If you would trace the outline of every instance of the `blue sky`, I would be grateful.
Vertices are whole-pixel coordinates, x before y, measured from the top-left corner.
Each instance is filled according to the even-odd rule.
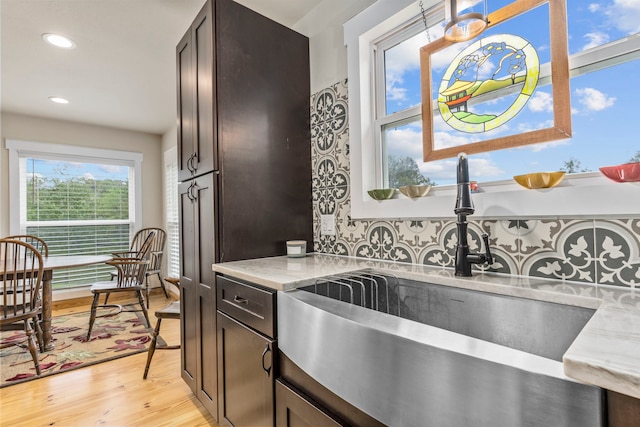
[[[634,77],[640,75],[640,60],[573,78],[570,83],[573,136],[569,139],[470,156],[470,170],[472,178],[480,182],[509,179],[514,175],[538,171],[553,171],[561,169],[566,161],[573,159],[579,161],[582,167],[591,171],[598,171],[598,167],[628,162],[640,149],[634,126],[637,101]],[[595,1],[567,0],[569,40],[569,55],[640,32],[640,0],[617,0]],[[427,43],[426,33],[422,32],[413,39],[387,52],[387,110],[392,113],[421,103],[420,93],[419,47]],[[469,134],[454,130],[444,123],[437,112],[434,121],[434,138],[441,147],[474,141],[482,138],[516,134],[531,129],[549,127],[553,120],[551,86],[538,85],[532,98],[517,116],[491,134]],[[422,163],[422,127],[411,124],[388,131],[388,153],[399,156],[410,156],[416,160],[422,172],[440,185],[455,182],[455,159]],[[542,64],[550,60],[549,42],[548,6],[544,5],[486,31],[479,38],[500,34],[514,34],[528,40],[535,48]],[[445,51],[432,55],[432,78],[435,94],[447,67],[458,53],[475,40],[453,46]],[[505,0],[489,0],[489,10],[494,11],[509,3]],[[430,23],[431,40],[441,36],[442,26]]]
[[[59,170],[64,170],[66,175],[70,178],[74,178],[81,177],[99,180],[104,179],[116,179],[128,181],[128,167],[117,165],[72,162],[60,160],[47,160],[37,159],[34,161],[28,161],[26,166],[28,175],[34,172],[38,175],[43,176],[50,175]]]

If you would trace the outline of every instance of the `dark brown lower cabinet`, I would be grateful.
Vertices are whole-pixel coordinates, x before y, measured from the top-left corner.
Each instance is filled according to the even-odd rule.
[[[337,427],[347,425],[340,422],[315,405],[310,399],[294,389],[280,380],[276,380],[276,427]]]
[[[640,426],[640,400],[633,397],[608,390],[607,392],[608,414],[608,427],[635,427]]]
[[[326,414],[330,414],[330,418],[339,424],[326,424],[330,425],[363,426],[370,427],[384,427],[386,426],[344,400],[323,386],[299,367],[281,352],[278,352],[278,358],[279,380],[288,385],[295,390],[309,402],[313,402],[313,406],[317,409]],[[294,420],[304,419],[304,417],[297,417],[304,412],[295,412]],[[281,403],[276,399],[277,412],[281,411]],[[296,406],[297,410],[301,407]]]
[[[257,332],[234,319],[218,311],[217,316],[218,343],[219,407],[219,422],[221,426],[274,426],[274,386],[275,376],[273,368],[275,345],[275,341]]]

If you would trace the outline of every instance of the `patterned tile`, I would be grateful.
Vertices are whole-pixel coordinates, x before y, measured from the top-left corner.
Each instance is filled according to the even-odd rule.
[[[601,284],[609,284],[629,286],[634,288],[640,286],[640,254],[638,248],[640,248],[640,220],[595,220],[595,239],[597,274],[597,282]]]
[[[496,272],[508,274],[518,274],[518,265],[516,257],[514,257],[514,249],[517,239],[517,229],[509,228],[508,222],[504,221],[490,220],[482,220],[477,222],[471,221],[469,230],[470,248],[473,252],[483,253],[487,252],[481,235],[484,233],[488,234],[489,246],[493,259],[493,263],[487,267],[477,265],[473,267],[479,270]]]
[[[574,220],[562,219],[560,220],[549,220],[529,221],[533,226],[531,232],[522,236],[525,257],[522,266],[522,275],[595,283],[596,279],[595,249],[593,221],[587,220]]]
[[[349,248],[349,255],[355,255],[355,246],[360,242],[366,240],[367,230],[370,228],[371,222],[364,220],[353,220],[350,215],[350,203],[346,202],[339,204],[338,213],[336,220],[336,229],[337,233]]]
[[[311,96],[312,175],[314,224],[314,250],[319,252],[447,267],[454,267],[457,230],[455,220],[352,220],[350,216],[350,194],[347,81],[343,80]],[[640,283],[640,219],[599,220],[514,218],[510,220],[474,220],[470,218],[468,241],[472,252],[484,252],[481,233],[488,233],[494,262],[487,270],[504,273],[634,287]],[[336,236],[320,236],[320,216],[324,214],[336,214]]]
[[[457,231],[455,221],[441,221],[438,226],[438,233],[428,236],[423,239],[429,243],[420,252],[418,256],[418,263],[428,265],[444,267],[453,267],[455,264],[455,247],[457,240]]]

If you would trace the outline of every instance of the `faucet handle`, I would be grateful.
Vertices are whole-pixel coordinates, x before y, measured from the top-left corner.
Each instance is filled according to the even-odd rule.
[[[489,265],[493,264],[493,259],[490,248],[489,243],[489,236],[487,233],[483,233],[482,236],[481,236],[484,242],[485,247],[484,262],[485,265]]]

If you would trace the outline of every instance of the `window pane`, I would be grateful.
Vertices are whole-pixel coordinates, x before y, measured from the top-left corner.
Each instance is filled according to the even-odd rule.
[[[128,166],[49,159],[32,157],[24,159],[25,169],[21,171],[25,191],[21,197],[25,198],[25,232],[43,238],[47,243],[50,256],[107,254],[128,249],[133,219],[129,218],[130,190],[130,170]],[[109,280],[112,267],[103,264],[56,271],[53,281],[53,289],[85,286],[98,280]]]
[[[420,56],[419,51],[420,47],[426,45],[428,41],[427,35],[423,28],[420,32],[414,36],[385,51],[385,87],[386,113],[387,115],[404,110],[413,106],[420,105],[421,101],[420,80]],[[435,40],[435,31],[431,30],[429,35]],[[442,25],[438,25],[441,34],[436,37],[442,36]]]
[[[120,166],[28,158],[26,161],[27,221],[34,221],[129,219],[128,167]]]
[[[130,235],[130,224],[117,224],[115,225],[43,226],[35,227],[27,227],[27,234],[37,235],[47,242],[50,256],[69,255],[96,255],[121,251],[129,247]],[[53,289],[67,288],[86,285],[100,280],[110,280],[110,273],[114,267],[102,264],[66,269],[56,270],[53,279]]]
[[[167,275],[171,277],[179,277],[180,273],[179,268],[180,247],[179,246],[179,218],[177,186],[178,184],[178,176],[177,159],[174,151],[164,154],[172,157],[165,164],[165,212],[167,232],[166,255]]]
[[[424,184],[437,185],[437,182],[432,179],[430,173],[433,171],[426,168],[427,164],[431,166],[442,164],[442,162],[432,162],[428,164],[422,162],[422,121],[418,118],[414,118],[409,124],[399,124],[386,126],[383,130],[383,142],[385,149],[385,186],[391,188],[396,188],[407,185],[415,185]]]
[[[634,60],[626,63],[575,77],[571,81],[571,100],[573,136],[569,139],[473,155],[470,159],[469,166],[473,179],[482,182],[504,180],[511,180],[514,175],[532,172],[564,170],[570,172],[598,171],[598,167],[640,160],[640,146],[633,137],[635,94],[629,83],[640,71],[640,60]],[[618,2],[609,4],[585,3],[567,0],[570,54],[610,42],[640,31],[640,2]],[[553,118],[551,85],[544,81],[538,83],[532,98],[518,114],[504,125],[486,133],[466,133],[453,129],[445,123],[437,109],[433,118],[435,149],[444,148],[501,136],[513,135],[536,129],[549,127]],[[385,57],[387,91],[386,96],[387,113],[391,114],[418,104],[412,97],[420,94],[419,65],[415,57],[426,36],[423,32],[387,50]],[[422,142],[421,129],[417,123],[382,128],[385,157],[412,158],[423,175],[440,185],[455,184],[455,159],[422,163]],[[543,68],[550,61],[548,14],[548,5],[544,5],[484,32],[480,37],[498,34],[514,34],[532,42]],[[432,56],[432,91],[436,94],[446,69],[455,56],[475,40],[456,44]],[[477,107],[482,115],[505,109],[499,104],[508,101],[507,97]],[[489,1],[491,12],[512,1]],[[494,70],[501,65],[497,62],[491,65]]]

